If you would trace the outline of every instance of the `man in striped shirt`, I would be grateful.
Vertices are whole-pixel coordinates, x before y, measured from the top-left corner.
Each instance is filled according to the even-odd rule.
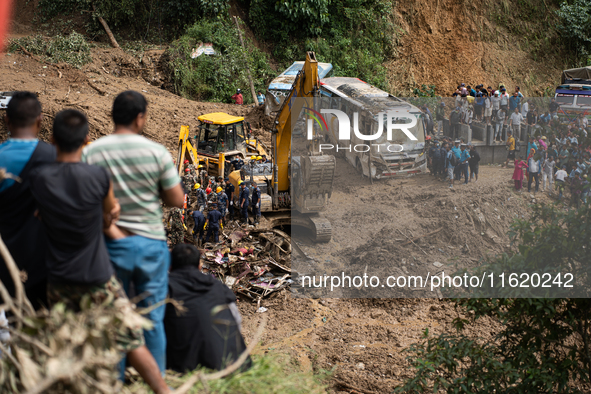
[[[139,307],[149,307],[164,300],[167,292],[170,258],[162,218],[160,199],[168,206],[182,208],[184,200],[184,194],[170,154],[165,147],[140,135],[146,123],[147,103],[143,95],[134,91],[127,91],[118,95],[114,102],[112,112],[115,127],[114,134],[99,139],[88,146],[85,150],[83,158],[88,164],[98,165],[107,169],[111,176],[115,196],[121,206],[120,220],[107,231],[107,248],[118,279],[122,282],[124,288],[127,293],[131,282],[135,285],[136,294],[145,296],[139,303]],[[147,347],[151,352],[163,374],[165,369],[166,349],[166,340],[163,323],[165,305],[152,310],[148,316],[154,324],[154,328],[144,333]]]

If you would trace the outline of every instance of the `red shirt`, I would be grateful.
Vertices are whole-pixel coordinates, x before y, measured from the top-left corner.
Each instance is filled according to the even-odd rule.
[[[238,94],[234,94],[231,98],[235,101],[235,104],[243,105],[243,97],[241,93],[236,93]]]

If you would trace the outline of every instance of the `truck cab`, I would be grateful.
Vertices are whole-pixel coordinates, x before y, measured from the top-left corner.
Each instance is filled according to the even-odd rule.
[[[194,138],[196,150],[199,157],[200,161],[204,163],[209,174],[219,176],[228,176],[230,169],[229,162],[237,156],[244,160],[254,155],[267,155],[266,150],[264,145],[257,139],[251,137],[248,133],[248,127],[243,117],[239,117],[220,112],[202,115],[198,117],[199,124]]]

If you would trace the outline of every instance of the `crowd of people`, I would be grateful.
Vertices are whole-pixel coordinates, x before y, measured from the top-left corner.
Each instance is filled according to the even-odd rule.
[[[0,147],[0,166],[6,173],[0,181],[0,234],[20,270],[26,273],[25,292],[36,309],[63,303],[69,310],[80,311],[83,298],[116,309],[131,308],[128,295],[140,295],[139,307],[147,308],[153,329],[145,330],[130,323],[117,328],[117,345],[123,356],[121,372],[127,363],[134,367],[156,393],[170,392],[162,377],[166,367],[181,372],[195,369],[198,365],[219,369],[236,359],[245,348],[240,331],[240,317],[233,292],[220,282],[200,272],[200,251],[192,244],[180,244],[169,250],[163,219],[162,203],[173,208],[183,208],[186,192],[169,153],[165,147],[142,136],[147,119],[147,102],[142,94],[127,90],[116,97],[112,106],[113,133],[89,144],[89,125],[85,114],[73,109],[65,109],[54,116],[50,144],[38,139],[43,117],[40,103],[34,93],[16,91],[6,109],[6,121],[9,137]],[[0,280],[13,297],[15,289],[4,261],[0,261]],[[167,295],[183,302],[187,311],[179,312],[171,305],[163,305]],[[208,215],[210,228],[215,226],[213,217],[221,220],[221,212],[213,209]]]
[[[207,171],[201,163],[196,167],[186,159],[183,163],[185,173],[182,177],[182,183],[187,199],[187,216],[183,215],[183,209],[173,207],[167,220],[169,240],[172,247],[184,242],[187,230],[191,225],[189,217],[193,218],[192,232],[194,241],[200,246],[206,242],[212,241],[218,244],[220,231],[226,225],[227,221],[240,219],[243,225],[249,225],[249,208],[251,208],[255,225],[260,222],[262,197],[261,191],[255,182],[244,181],[245,176],[241,173],[241,179],[237,180],[238,192],[228,177],[214,176],[209,176]],[[245,168],[245,162],[238,154],[226,162],[231,171],[238,171]],[[258,155],[250,158],[246,167],[257,166],[270,162],[266,155]]]
[[[493,127],[493,143],[505,143],[507,151],[507,158],[504,167],[513,161],[515,189],[520,192],[526,179],[528,191],[538,192],[541,186],[543,191],[548,191],[552,196],[554,188],[560,201],[567,189],[570,193],[572,206],[577,206],[588,201],[591,160],[591,141],[588,137],[589,120],[582,111],[574,116],[562,112],[563,116],[559,118],[560,106],[554,98],[547,100],[525,99],[518,86],[510,96],[503,84],[496,90],[489,86],[478,85],[474,88],[461,83],[453,94],[454,107],[449,114],[450,137],[443,137],[443,126],[446,119],[446,105],[443,100],[435,109],[435,117],[438,133],[434,133],[429,151],[429,166],[433,175],[447,177],[453,189],[454,183],[464,177],[464,184],[478,179],[478,164],[480,156],[471,141],[466,142],[460,136],[460,125],[478,121]],[[423,111],[429,119],[432,112],[423,105]]]

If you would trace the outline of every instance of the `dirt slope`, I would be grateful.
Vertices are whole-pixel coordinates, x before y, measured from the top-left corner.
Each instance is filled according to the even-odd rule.
[[[126,90],[135,90],[144,94],[149,102],[149,119],[145,132],[146,136],[166,146],[172,153],[176,152],[180,125],[188,125],[195,130],[198,116],[211,112],[225,112],[232,115],[243,116],[252,111],[252,107],[215,103],[206,103],[189,101],[160,88],[161,83],[157,69],[152,64],[152,59],[160,59],[158,51],[145,54],[141,63],[136,59],[118,50],[94,48],[93,53],[93,62],[85,66],[80,70],[64,65],[57,66],[40,63],[27,56],[19,54],[6,54],[0,58],[0,91],[29,90],[37,93],[42,104],[45,117],[41,137],[47,139],[53,117],[59,110],[67,108],[76,108],[84,112],[89,118],[91,138],[95,139],[110,133],[112,129],[110,114],[113,99],[119,93]],[[248,117],[255,128],[262,127],[262,123],[258,118],[260,114],[256,113]],[[270,142],[270,134],[259,129],[254,132],[266,142]],[[6,130],[4,124],[0,127],[0,140],[6,139]]]
[[[326,245],[304,245],[305,252],[315,258],[320,266],[338,261],[346,263],[355,261],[384,270],[423,268],[437,260],[449,266],[457,260],[466,265],[474,265],[486,254],[506,250],[508,242],[505,233],[512,218],[527,213],[528,194],[517,195],[510,191],[511,170],[485,166],[481,170],[481,182],[451,190],[428,175],[373,183],[360,177],[350,165],[338,159],[336,185],[326,217],[333,223],[334,239]],[[292,354],[302,369],[334,369],[333,392],[387,392],[410,374],[403,350],[419,339],[426,328],[432,333],[452,331],[451,321],[459,315],[449,301],[434,299],[298,299],[285,292],[261,303],[269,309],[269,327],[257,352],[279,352]],[[159,84],[156,72],[144,70],[152,66],[148,58],[141,64],[118,51],[94,49],[94,62],[80,70],[43,64],[19,53],[0,57],[0,91],[27,89],[38,93],[45,115],[42,137],[47,139],[53,115],[63,108],[79,108],[90,118],[93,139],[108,134],[112,128],[109,113],[114,95],[126,89],[141,91],[149,99],[149,118],[145,136],[166,145],[174,154],[179,128],[183,123],[195,127],[197,116],[206,112],[223,111],[235,115],[245,115],[261,136],[268,138],[269,119],[262,118],[260,108],[188,101],[152,85]],[[239,304],[244,316],[244,331],[246,338],[251,338],[260,318],[256,305],[243,300]],[[438,235],[417,241],[417,245],[399,245],[404,238],[397,230],[416,237],[440,227],[445,227]],[[476,337],[489,338],[495,330],[494,322],[483,320],[471,333]],[[5,125],[0,121],[0,142],[7,137]]]
[[[547,86],[555,87],[559,82],[560,71],[564,68],[556,53],[534,60],[530,52],[532,48],[518,36],[513,35],[490,19],[491,9],[503,7],[505,2],[466,2],[458,0],[400,0],[394,10],[394,21],[406,32],[400,36],[399,57],[385,64],[389,71],[391,88],[396,92],[409,95],[413,87],[422,84],[436,84],[437,94],[448,96],[454,92],[457,85],[464,82],[473,86],[480,83],[494,87],[502,83],[509,89],[520,86],[524,94],[531,96],[541,95]],[[515,5],[509,4],[509,16]],[[514,23],[525,23],[517,19]]]

